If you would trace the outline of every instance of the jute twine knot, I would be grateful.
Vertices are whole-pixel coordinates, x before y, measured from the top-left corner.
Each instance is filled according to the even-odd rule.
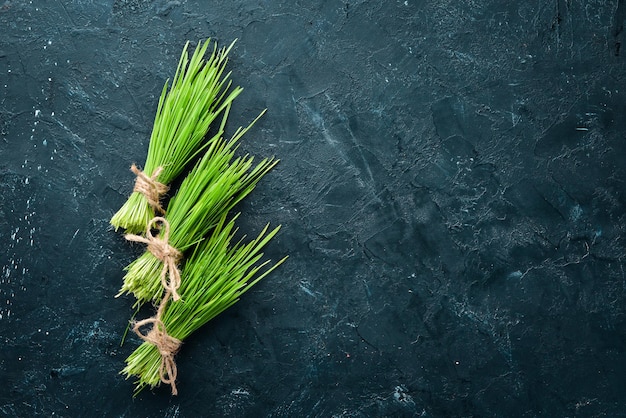
[[[177,375],[177,367],[174,358],[179,349],[182,342],[178,339],[167,334],[166,328],[161,318],[164,309],[171,295],[168,291],[162,300],[158,310],[156,316],[134,323],[133,330],[141,339],[154,345],[158,349],[161,356],[161,364],[159,370],[160,381],[171,386],[172,395],[177,395],[176,379]],[[146,325],[153,325],[147,334],[142,334],[140,328]]]
[[[157,213],[164,214],[165,212],[160,203],[160,197],[168,191],[168,186],[156,180],[163,169],[162,167],[157,167],[153,172],[151,176],[149,176],[138,168],[134,163],[131,167],[131,171],[136,175],[135,185],[133,191],[143,194],[146,198],[149,204],[154,210]]]
[[[169,244],[170,223],[163,217],[155,217],[148,222],[146,229],[145,237],[139,235],[129,234],[125,235],[126,240],[136,242],[147,244],[147,250],[163,263],[163,268],[161,272],[161,283],[164,289],[170,294],[174,301],[180,300],[180,297],[177,291],[181,283],[181,279],[180,272],[177,265],[182,257],[182,253],[178,250]],[[152,230],[158,223],[162,224],[161,236],[156,236],[152,235]]]

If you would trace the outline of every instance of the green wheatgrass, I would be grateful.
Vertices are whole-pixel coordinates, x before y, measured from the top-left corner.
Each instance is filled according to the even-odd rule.
[[[230,73],[224,74],[228,54],[233,46],[234,42],[227,48],[217,49],[215,42],[210,56],[205,62],[204,57],[210,42],[210,38],[203,43],[199,43],[189,61],[187,52],[189,41],[184,48],[171,86],[168,92],[168,81],[164,85],[160,98],[148,149],[148,153],[143,170],[150,177],[159,166],[163,169],[156,180],[167,185],[178,176],[188,162],[208,143],[203,140],[212,123],[219,114],[225,110],[242,91],[241,87],[231,88]],[[125,203],[112,218],[110,222],[116,229],[123,228],[129,233],[138,233],[144,230],[148,222],[155,214],[144,195],[138,192],[133,192]]]
[[[280,226],[270,231],[268,224],[256,238],[247,243],[242,239],[233,244],[233,238],[237,231],[234,227],[234,218],[227,222],[224,213],[215,227],[211,236],[197,246],[182,270],[181,286],[178,291],[182,299],[178,301],[168,300],[161,319],[169,335],[183,341],[192,333],[239,300],[242,294],[280,265],[287,257],[270,266],[270,261],[259,262],[263,256],[262,249],[279,232]],[[154,387],[160,384],[159,370],[161,363],[161,355],[155,345],[144,341],[126,360],[126,367],[120,372],[128,378],[133,376],[137,377],[135,395],[146,387]]]
[[[254,189],[259,180],[279,162],[275,158],[264,159],[253,168],[253,158],[247,155],[233,159],[239,139],[252,127],[258,118],[245,129],[240,128],[231,140],[227,141],[222,137],[212,140],[202,159],[198,162],[183,181],[178,191],[171,199],[167,208],[167,217],[170,227],[168,244],[183,253],[206,237],[219,221],[221,215],[227,213]],[[140,305],[151,300],[158,305],[164,291],[161,282],[161,272],[164,264],[150,252],[148,250],[125,268],[126,272],[119,295],[131,292],[137,300],[136,304]]]

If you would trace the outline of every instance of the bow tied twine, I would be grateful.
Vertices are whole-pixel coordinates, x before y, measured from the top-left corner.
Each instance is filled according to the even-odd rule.
[[[164,217],[155,217],[148,222],[146,229],[145,237],[138,235],[128,234],[124,237],[129,241],[138,242],[147,244],[147,250],[163,263],[163,268],[161,274],[161,283],[164,289],[170,292],[175,302],[181,298],[176,290],[180,287],[181,281],[180,272],[177,265],[182,257],[182,253],[178,250],[169,244],[170,224]],[[151,229],[159,223],[163,225],[160,236],[154,236]]]
[[[135,192],[139,192],[145,196],[149,204],[154,210],[157,213],[164,214],[165,211],[160,203],[161,196],[167,192],[169,188],[168,186],[156,180],[164,168],[158,166],[153,172],[151,176],[149,176],[138,168],[134,163],[131,167],[131,171],[137,176],[133,190]]]
[[[141,339],[156,346],[161,356],[161,364],[159,370],[160,381],[171,386],[172,395],[177,395],[176,379],[177,375],[177,368],[174,357],[179,349],[182,342],[178,339],[167,334],[165,326],[160,318],[164,306],[169,298],[169,290],[159,307],[159,311],[156,316],[134,323],[133,330]],[[146,334],[142,334],[140,328],[151,323],[152,329]]]

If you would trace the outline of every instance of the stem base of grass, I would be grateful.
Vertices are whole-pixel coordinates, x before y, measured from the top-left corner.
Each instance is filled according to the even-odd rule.
[[[110,222],[116,231],[120,228],[125,229],[126,233],[137,234],[144,232],[149,221],[155,216],[154,211],[146,200],[145,196],[137,192],[133,192],[126,202],[124,204],[111,219]]]

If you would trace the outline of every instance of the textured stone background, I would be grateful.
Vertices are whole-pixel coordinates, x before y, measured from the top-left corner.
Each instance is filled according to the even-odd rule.
[[[393,416],[623,416],[625,409],[626,343],[625,296],[626,121],[625,4],[624,0],[482,1],[150,1],[146,0],[6,1],[0,8],[0,256],[0,414],[4,416],[134,416],[193,417],[201,416],[348,417]],[[132,189],[131,163],[144,161],[158,96],[165,80],[173,75],[183,42],[213,37],[224,45],[238,38],[229,66],[235,82],[246,88],[234,106],[230,128],[246,123],[265,107],[269,112],[244,140],[243,151],[283,160],[241,207],[241,230],[253,234],[266,222],[282,223],[283,231],[266,253],[275,258],[290,253],[289,262],[251,291],[239,303],[187,341],[178,357],[180,397],[171,398],[166,387],[132,398],[132,383],[117,374],[138,340],[133,337],[120,347],[133,300],[115,298],[125,267],[139,252],[108,228],[108,220]]]

